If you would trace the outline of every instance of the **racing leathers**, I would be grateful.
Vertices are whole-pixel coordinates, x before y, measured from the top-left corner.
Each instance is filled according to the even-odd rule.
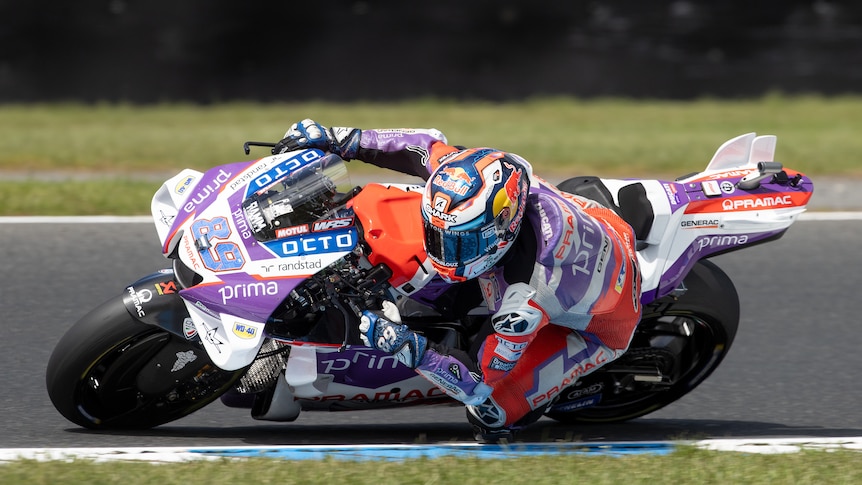
[[[592,371],[616,359],[627,349],[640,316],[640,274],[634,250],[634,236],[631,227],[611,210],[585,198],[561,192],[547,182],[531,174],[528,202],[522,225],[514,244],[499,263],[478,277],[479,289],[491,313],[491,328],[473,356],[417,340],[410,331],[408,336],[389,332],[403,354],[415,353],[401,359],[452,397],[466,404],[471,422],[487,430],[518,428],[538,418],[561,391]],[[466,149],[450,145],[441,131],[426,129],[386,129],[324,128],[329,149],[343,156],[426,179],[446,158]]]

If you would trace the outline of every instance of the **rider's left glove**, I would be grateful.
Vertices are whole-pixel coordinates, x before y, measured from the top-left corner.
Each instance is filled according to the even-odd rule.
[[[409,367],[415,369],[421,363],[427,349],[427,338],[412,331],[407,325],[400,323],[400,316],[396,317],[397,321],[393,321],[367,310],[362,313],[360,320],[360,336],[363,342],[371,348],[389,353],[395,356],[397,360]],[[384,306],[384,313],[387,317],[394,318],[393,314]]]
[[[337,154],[346,160],[354,159],[358,153],[361,130],[348,127],[336,127],[328,128],[310,119],[306,119],[292,125],[285,134],[283,139],[274,146],[271,153],[275,155],[300,149],[314,148]]]

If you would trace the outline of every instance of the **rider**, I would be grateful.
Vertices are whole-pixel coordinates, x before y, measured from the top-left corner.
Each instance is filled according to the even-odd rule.
[[[421,207],[427,255],[441,278],[453,284],[477,278],[485,301],[491,313],[491,328],[474,355],[439,346],[404,326],[388,306],[384,316],[365,311],[360,328],[365,342],[371,347],[391,353],[454,398],[466,404],[468,419],[480,437],[490,442],[511,438],[511,431],[539,419],[560,391],[595,369],[616,359],[627,349],[640,316],[640,274],[634,250],[634,231],[614,212],[589,199],[565,193],[532,174],[531,164],[516,154],[489,148],[466,148],[449,145],[443,133],[432,129],[361,129],[342,127],[327,128],[309,119],[293,124],[273,150],[273,154],[304,148],[317,148],[336,153],[346,160],[356,159],[426,179]]]

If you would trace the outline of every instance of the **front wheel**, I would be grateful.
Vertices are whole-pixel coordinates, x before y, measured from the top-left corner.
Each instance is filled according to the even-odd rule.
[[[727,354],[736,335],[739,321],[739,306],[738,295],[732,281],[720,268],[710,261],[699,261],[684,280],[687,291],[678,298],[665,297],[646,307],[630,346],[625,354],[615,361],[585,377],[572,386],[562,391],[558,399],[545,414],[551,418],[564,423],[616,423],[640,417],[657,410],[675,401],[692,390],[706,379],[718,366]]]
[[[49,396],[56,409],[71,422],[91,429],[138,429],[154,427],[183,417],[213,401],[233,385],[244,373],[245,369],[228,372],[215,366],[197,340],[186,340],[154,326],[137,321],[129,314],[121,298],[115,298],[98,307],[72,326],[55,347],[47,366],[46,381]]]

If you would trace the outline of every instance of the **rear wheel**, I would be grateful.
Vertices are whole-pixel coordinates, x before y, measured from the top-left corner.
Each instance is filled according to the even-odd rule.
[[[687,291],[678,298],[666,297],[644,308],[644,315],[628,350],[622,357],[580,380],[577,384],[562,391],[559,398],[545,415],[565,423],[610,423],[626,421],[655,411],[675,401],[699,385],[716,369],[728,352],[736,334],[739,320],[739,304],[737,292],[731,280],[720,268],[710,261],[699,261],[684,280]]]
[[[245,369],[229,372],[220,369],[213,364],[199,342],[187,340],[150,325],[139,322],[128,313],[121,298],[115,298],[98,307],[72,326],[55,347],[47,366],[46,381],[49,397],[57,410],[75,424],[92,429],[149,428],[181,418],[210,403],[233,385],[244,373]]]

